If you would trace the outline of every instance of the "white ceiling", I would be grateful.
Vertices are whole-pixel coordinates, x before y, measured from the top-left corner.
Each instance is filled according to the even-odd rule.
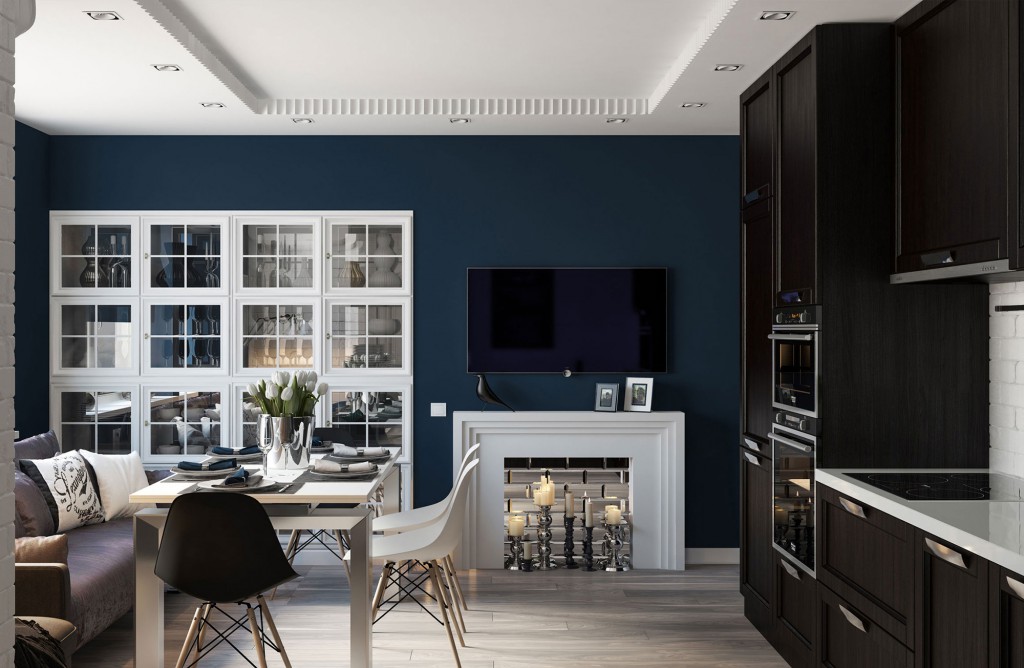
[[[893,21],[918,0],[647,0],[518,0],[512,3],[459,0],[39,0],[35,25],[17,40],[17,118],[49,134],[443,134],[505,134],[628,135],[735,134],[738,130],[738,95],[815,24],[845,21]],[[783,22],[758,21],[764,10],[795,10],[795,17]],[[94,21],[85,14],[87,10],[115,10],[124,21]],[[743,63],[739,72],[714,73],[717,63]],[[177,64],[182,72],[156,72],[152,64]],[[680,109],[688,101],[707,102],[704,109]],[[471,124],[452,125],[450,117],[471,117]],[[202,108],[201,102],[222,102],[223,109]],[[626,124],[607,124],[608,117],[628,118]],[[295,117],[313,118],[314,124],[295,124]]]

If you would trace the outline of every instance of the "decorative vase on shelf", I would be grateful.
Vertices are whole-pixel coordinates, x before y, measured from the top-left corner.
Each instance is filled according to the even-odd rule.
[[[394,256],[395,252],[393,239],[390,233],[381,231],[376,236],[376,245],[373,255],[378,257],[373,257],[372,262],[374,269],[370,276],[370,287],[401,287],[401,277],[393,270],[397,261],[395,257],[379,257],[382,256]]]
[[[79,281],[81,286],[93,288],[98,286],[97,278],[96,259],[95,255],[96,251],[94,232],[92,228],[90,228],[89,234],[81,249],[86,265],[80,275]]]

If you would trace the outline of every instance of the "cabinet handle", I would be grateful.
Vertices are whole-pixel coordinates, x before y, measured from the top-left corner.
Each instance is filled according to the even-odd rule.
[[[144,426],[148,427],[150,424],[149,420],[144,420]]]
[[[760,462],[759,458],[754,455],[750,453],[745,452],[744,455],[747,460],[752,464],[760,466]]]
[[[812,341],[814,337],[812,334],[808,334],[804,335],[800,334],[773,334],[769,334],[767,338],[771,340],[792,341]]]
[[[150,258],[150,254],[147,252],[145,252],[144,255],[144,259],[148,259]]]
[[[326,259],[331,259],[332,256],[330,252],[325,253]]]
[[[799,571],[793,566],[783,559],[780,562],[787,574],[798,581],[801,579]]]
[[[767,435],[769,439],[776,441],[790,447],[797,449],[806,453],[811,453],[814,449],[810,446],[801,444],[796,441],[771,433]]]
[[[935,556],[949,563],[962,569],[967,570],[968,568],[961,554],[955,550],[930,539],[925,536],[924,541],[925,547]]]
[[[329,332],[325,334],[327,340],[331,339],[331,333]]]
[[[744,438],[744,442],[748,448],[756,452],[761,452],[760,447],[758,443],[750,439]]]
[[[149,333],[145,333],[144,335],[144,339],[148,339],[150,338],[150,334]]]
[[[1021,582],[1009,576],[1006,576],[1007,584],[1016,595],[1020,598],[1024,599],[1024,583]]]
[[[863,507],[840,496],[839,500],[840,504],[846,511],[855,516],[866,519],[866,515]]]
[[[843,605],[839,604],[839,609],[846,619],[849,624],[863,633],[867,633],[866,625],[863,621]]]

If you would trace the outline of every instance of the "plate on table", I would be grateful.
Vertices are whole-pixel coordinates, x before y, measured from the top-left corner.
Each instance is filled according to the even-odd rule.
[[[379,474],[380,470],[368,471],[346,472],[316,472],[312,468],[308,471],[310,475],[322,478],[326,480],[371,480]]]
[[[171,467],[171,472],[178,475],[201,478],[206,478],[225,477],[238,471],[242,466],[237,466],[233,468],[229,468],[212,470],[200,470],[194,471],[181,469],[177,467]]]
[[[388,461],[391,457],[390,453],[377,456],[349,456],[333,454],[328,456],[327,459],[341,463],[354,463],[367,462],[380,463]]]
[[[211,453],[206,456],[210,459],[213,460],[235,459],[241,462],[262,461],[262,452],[258,452],[253,454],[241,455],[224,455]]]
[[[239,485],[229,486],[223,485],[223,481],[206,481],[198,483],[198,487],[205,489],[217,491],[238,492],[255,492],[264,490],[279,485],[277,481],[264,478],[254,485],[249,486],[243,485]]]

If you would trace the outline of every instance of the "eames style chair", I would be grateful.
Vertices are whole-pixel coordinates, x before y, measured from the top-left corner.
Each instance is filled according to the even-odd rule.
[[[278,651],[286,668],[291,665],[263,593],[298,576],[285,557],[277,535],[265,510],[257,500],[243,494],[227,493],[195,493],[177,497],[169,510],[155,565],[155,574],[170,586],[201,601],[193,617],[175,668],[183,668],[194,651],[195,659],[189,666],[196,664],[219,644],[226,643],[254,665],[230,639],[231,633],[248,625],[254,644],[259,668],[267,667],[265,647]],[[232,622],[224,631],[214,628],[209,619],[212,610],[217,610]],[[244,606],[244,614],[236,618],[223,609],[228,604]],[[204,642],[208,628],[216,635],[209,643]],[[272,638],[268,639],[264,623]],[[259,622],[255,610],[259,610]]]

